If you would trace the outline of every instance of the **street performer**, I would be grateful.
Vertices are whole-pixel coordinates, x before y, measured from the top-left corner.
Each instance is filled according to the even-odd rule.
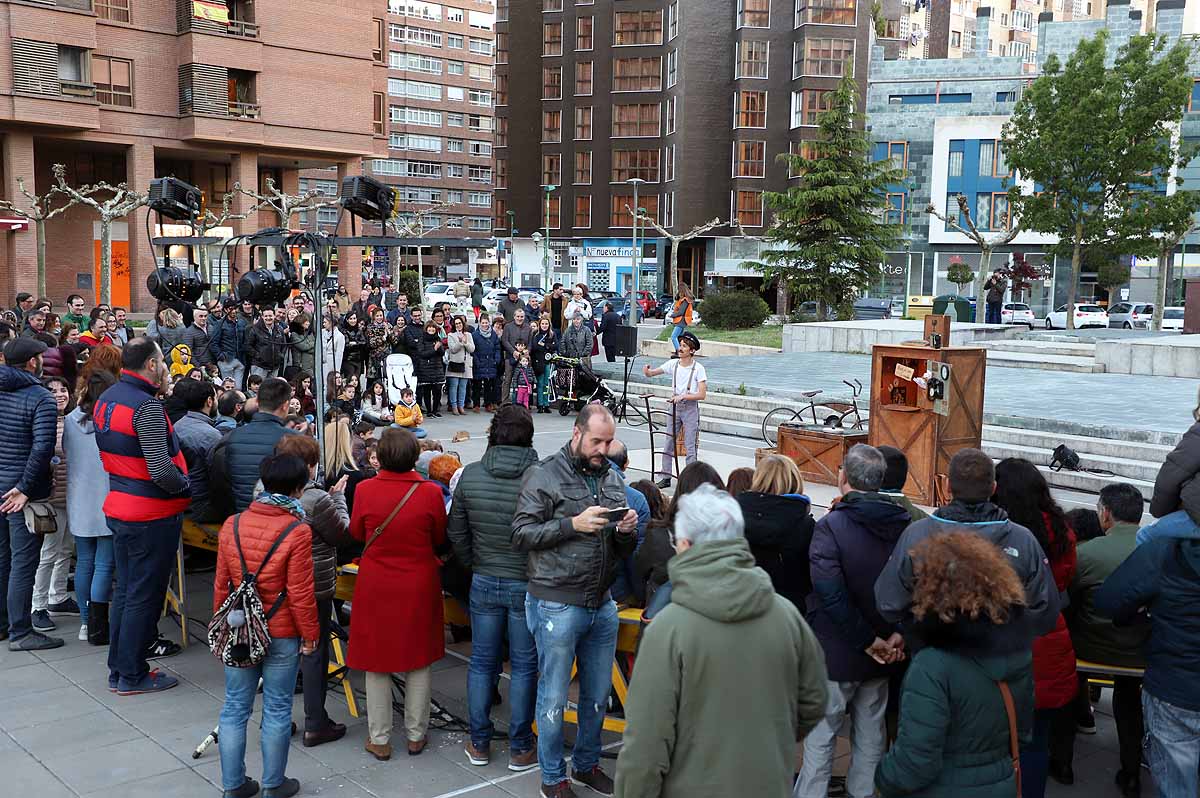
[[[643,374],[649,378],[669,373],[672,379],[672,423],[671,436],[664,446],[657,485],[661,488],[669,488],[672,477],[672,463],[676,449],[678,436],[682,433],[686,451],[686,465],[696,461],[700,418],[699,403],[705,399],[707,394],[707,378],[704,366],[695,361],[695,356],[701,345],[697,337],[691,332],[683,332],[679,337],[678,357],[667,361],[661,368],[653,368],[648,365],[643,365]]]

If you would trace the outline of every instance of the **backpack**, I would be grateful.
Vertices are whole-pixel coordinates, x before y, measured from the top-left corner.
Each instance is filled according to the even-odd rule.
[[[240,513],[233,518],[233,536],[242,570],[241,583],[235,587],[232,578],[229,583],[230,593],[214,614],[208,627],[208,641],[211,651],[224,665],[237,668],[255,667],[265,659],[270,645],[269,621],[280,608],[287,595],[285,586],[269,609],[265,609],[257,587],[257,577],[265,568],[271,557],[292,531],[305,522],[296,520],[280,533],[264,557],[258,571],[250,573],[241,547],[238,526]]]

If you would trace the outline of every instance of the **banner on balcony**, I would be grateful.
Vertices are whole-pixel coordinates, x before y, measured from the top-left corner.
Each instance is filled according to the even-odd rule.
[[[193,0],[192,5],[194,18],[207,20],[224,24],[228,24],[229,20],[229,11],[226,4],[217,0]]]

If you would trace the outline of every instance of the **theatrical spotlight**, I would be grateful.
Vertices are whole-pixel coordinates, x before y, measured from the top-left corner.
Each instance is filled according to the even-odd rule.
[[[343,179],[341,184],[340,201],[343,207],[354,216],[364,219],[383,222],[391,217],[395,204],[395,194],[390,186],[372,178],[363,176],[348,176]]]
[[[152,179],[149,190],[149,207],[163,217],[173,220],[193,220],[199,215],[202,204],[202,192],[198,188],[173,177]]]
[[[249,301],[257,305],[275,305],[286,301],[294,289],[301,287],[294,277],[288,275],[288,270],[278,261],[273,269],[260,269],[249,271],[238,281],[236,294],[239,301]]]
[[[181,300],[190,303],[196,302],[209,287],[194,271],[173,267],[159,267],[147,277],[147,289],[156,300],[168,302]]]

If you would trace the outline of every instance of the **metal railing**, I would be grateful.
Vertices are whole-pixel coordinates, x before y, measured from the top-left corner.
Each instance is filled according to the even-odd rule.
[[[228,105],[228,114],[233,117],[256,119],[260,116],[260,105],[256,103],[246,103],[230,102]]]
[[[230,19],[228,23],[227,33],[233,36],[237,36],[247,38],[258,38],[259,31],[259,27],[257,23],[247,21]]]

